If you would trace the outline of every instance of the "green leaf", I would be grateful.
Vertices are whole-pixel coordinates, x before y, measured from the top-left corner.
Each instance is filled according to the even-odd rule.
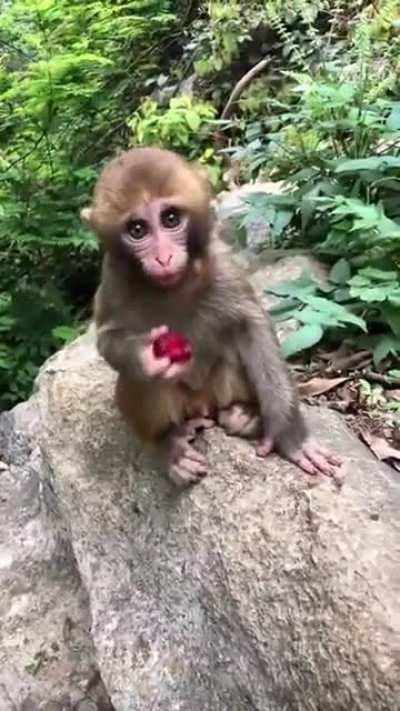
[[[190,128],[193,132],[197,132],[200,127],[201,123],[201,119],[198,114],[188,111],[186,114],[186,120]]]
[[[351,286],[350,291],[351,297],[355,298],[359,298],[363,301],[369,303],[378,302],[382,302],[386,300],[390,291],[390,286],[388,290],[378,285],[376,286],[367,286],[357,287]]]
[[[363,331],[367,332],[367,326],[365,320],[357,316],[341,305],[323,298],[310,295],[305,295],[304,301],[318,310],[330,316],[336,317],[338,320],[354,324],[360,327]]]
[[[273,231],[279,236],[292,220],[293,214],[291,211],[277,210],[275,218],[273,224]]]
[[[359,270],[357,274],[369,280],[380,281],[393,281],[399,279],[399,273],[396,271],[391,271],[379,269],[372,267],[366,267]]]
[[[71,342],[77,337],[78,333],[77,328],[65,325],[62,325],[52,329],[52,335],[56,340],[66,344]]]
[[[392,111],[388,117],[386,121],[386,128],[390,131],[396,131],[400,130],[400,106],[396,106]]]
[[[400,308],[392,305],[388,303],[381,305],[380,309],[383,316],[389,325],[392,331],[395,336],[400,337]]]
[[[291,314],[291,316],[300,322],[306,324],[319,324],[325,329],[329,327],[342,327],[345,325],[334,316],[330,315],[325,312],[315,310],[310,307],[306,307],[302,309],[299,309]]]
[[[317,324],[312,325],[305,325],[289,335],[284,340],[281,347],[284,357],[287,358],[295,354],[311,347],[320,341],[323,336],[323,329]]]
[[[376,366],[390,354],[396,357],[400,352],[400,338],[396,338],[392,336],[384,336],[379,339],[373,351],[373,357],[374,365]]]
[[[304,294],[312,294],[317,290],[318,286],[308,273],[303,273],[298,279],[287,282],[281,282],[276,285],[271,286],[265,289],[265,293],[271,293],[277,296],[285,297],[287,296],[301,299]]]
[[[349,264],[347,260],[341,257],[334,265],[331,270],[329,274],[329,280],[334,282],[334,283],[342,285],[347,283],[351,276],[351,269]]]
[[[274,321],[283,321],[287,320],[292,317],[293,313],[298,310],[298,300],[288,298],[283,300],[279,303],[271,307],[268,311],[269,315],[273,318]]]
[[[377,170],[384,171],[389,168],[400,168],[400,157],[384,155],[382,156],[373,156],[363,159],[340,160],[336,163],[335,170],[336,173],[356,173],[362,171],[375,171]]]

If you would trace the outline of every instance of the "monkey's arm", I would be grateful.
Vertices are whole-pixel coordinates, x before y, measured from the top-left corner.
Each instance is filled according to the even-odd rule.
[[[288,369],[281,354],[279,344],[272,324],[266,315],[254,305],[253,312],[245,317],[237,337],[240,356],[258,399],[262,421],[266,435],[270,437],[282,453],[288,454],[290,449],[297,449],[307,437],[307,429],[300,410],[295,388]]]
[[[114,370],[128,378],[145,379],[147,375],[144,371],[143,352],[151,340],[149,332],[143,332],[139,324],[135,324],[133,316],[135,304],[130,304],[127,310],[125,295],[120,293],[118,282],[104,279],[96,294],[94,305],[94,313],[97,335],[97,347],[100,354]]]
[[[310,474],[322,473],[331,476],[335,476],[336,468],[341,463],[339,458],[334,455],[311,438],[299,406],[297,394],[288,369],[281,354],[273,326],[266,315],[254,305],[254,309],[248,311],[237,337],[239,352],[248,376],[257,396],[263,428],[263,436],[257,452],[264,457],[274,448],[285,457]]]
[[[144,378],[144,374],[142,364],[139,355],[140,350],[145,347],[145,334],[136,335],[124,328],[123,324],[115,323],[111,321],[97,326],[97,347],[100,354],[108,363],[111,367],[119,373],[131,377],[140,378]]]

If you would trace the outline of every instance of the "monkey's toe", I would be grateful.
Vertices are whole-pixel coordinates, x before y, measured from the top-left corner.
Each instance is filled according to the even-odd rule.
[[[335,477],[337,470],[341,463],[341,459],[323,447],[321,447],[315,442],[310,440],[305,443],[301,449],[288,456],[289,459],[295,463],[302,469],[308,473],[314,475],[322,474],[331,477]]]

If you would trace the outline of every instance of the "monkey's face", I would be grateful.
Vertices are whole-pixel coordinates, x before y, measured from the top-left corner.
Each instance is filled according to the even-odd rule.
[[[188,263],[188,250],[187,246],[189,230],[189,215],[170,198],[156,198],[152,197],[132,213],[125,222],[121,237],[125,249],[140,265],[145,275],[153,281],[165,288],[177,285],[183,279]]]

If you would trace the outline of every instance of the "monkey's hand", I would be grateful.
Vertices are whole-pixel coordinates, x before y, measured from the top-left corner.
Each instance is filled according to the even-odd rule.
[[[257,454],[265,458],[274,448],[287,459],[298,465],[301,469],[309,474],[314,475],[322,474],[326,476],[336,477],[338,469],[342,463],[341,459],[332,453],[327,449],[321,446],[313,439],[309,437],[299,446],[291,446],[286,443],[278,443],[277,447],[270,436],[265,436],[260,442],[257,448]]]
[[[170,381],[175,381],[183,379],[189,373],[192,364],[191,360],[181,363],[172,363],[168,356],[158,357],[154,356],[153,344],[158,338],[169,331],[168,326],[161,326],[153,329],[145,338],[144,342],[139,349],[138,355],[145,376],[150,379],[160,379]]]

